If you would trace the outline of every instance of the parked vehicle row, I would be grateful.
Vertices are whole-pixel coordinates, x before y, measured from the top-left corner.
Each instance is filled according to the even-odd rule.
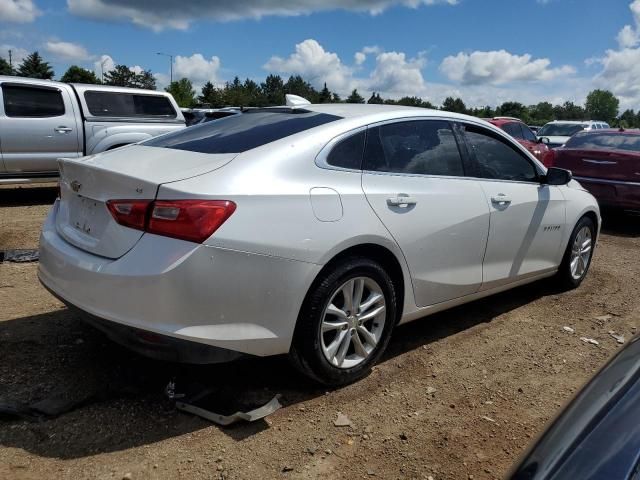
[[[569,139],[574,134],[581,131],[586,131],[606,129],[611,128],[606,122],[596,121],[552,121],[544,125],[537,133],[539,139],[544,138],[548,139],[547,143],[550,148],[555,148],[564,145]]]
[[[544,159],[549,152],[549,148],[544,142],[543,138],[537,138],[536,136],[527,125],[517,118],[507,117],[496,117],[492,119],[488,119],[489,122],[505,131],[520,143],[540,161],[544,161]]]
[[[474,117],[416,108],[384,105],[328,104],[256,109],[92,157],[60,160],[60,196],[45,223],[41,237],[39,277],[46,287],[115,339],[143,353],[194,362],[226,361],[241,354],[264,356],[287,353],[301,371],[324,384],[338,385],[359,379],[381,357],[395,325],[552,275],[567,287],[579,286],[587,272],[601,223],[596,200],[564,170],[544,167],[529,151],[497,127]]]
[[[50,181],[58,177],[57,158],[76,158],[101,152],[184,128],[185,124],[184,118],[173,97],[166,92],[94,85],[71,84],[10,76],[0,76],[0,183],[12,183],[42,181]]]

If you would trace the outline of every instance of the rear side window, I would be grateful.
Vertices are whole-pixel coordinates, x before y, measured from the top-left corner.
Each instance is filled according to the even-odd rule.
[[[65,109],[62,94],[58,89],[50,88],[41,88],[28,86],[8,85],[3,85],[2,89],[5,114],[9,117],[26,117],[37,118],[61,116],[65,114]]]
[[[464,171],[458,146],[449,122],[436,120],[397,122],[368,129],[365,151],[365,170],[395,173],[454,176],[464,176]]]
[[[522,130],[520,124],[518,123],[512,122],[514,123],[508,123],[503,126],[503,130],[513,137],[517,139],[522,139],[523,137]]]
[[[342,118],[337,116],[301,110],[284,110],[252,110],[215,121],[196,125],[186,129],[146,141],[144,145],[213,154],[232,153],[240,153],[281,139],[286,137]]]
[[[86,91],[84,94],[86,104],[91,115],[101,117],[151,117],[172,118],[176,118],[176,113],[170,101],[167,97],[158,95],[148,95],[99,91]]]
[[[640,152],[640,134],[608,132],[599,132],[591,134],[590,133],[576,134],[566,143],[565,148],[595,150],[622,150],[636,152]]]
[[[366,134],[364,130],[341,141],[332,149],[327,158],[327,163],[330,165],[342,168],[360,170],[362,166],[362,160]]]
[[[467,142],[475,157],[478,170],[478,175],[482,178],[518,181],[526,181],[533,182],[538,180],[537,171],[531,162],[521,153],[491,132],[475,126],[464,125],[465,135]]]

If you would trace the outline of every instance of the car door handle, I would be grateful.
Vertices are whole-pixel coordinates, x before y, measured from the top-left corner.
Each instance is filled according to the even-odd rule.
[[[511,198],[504,194],[497,194],[496,196],[492,196],[491,199],[492,203],[494,203],[500,205],[507,205],[511,203]]]
[[[53,129],[58,133],[68,133],[72,131],[72,128],[71,128],[64,126],[59,126]]]
[[[390,206],[394,206],[407,207],[411,205],[414,205],[418,202],[414,198],[408,195],[404,194],[398,194],[397,196],[388,198],[386,203]]]

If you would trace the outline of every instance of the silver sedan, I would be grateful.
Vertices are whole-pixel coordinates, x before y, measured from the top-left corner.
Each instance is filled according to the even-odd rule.
[[[42,230],[39,278],[47,288],[114,339],[145,354],[187,362],[227,361],[243,354],[261,356],[288,354],[302,372],[324,384],[339,385],[360,379],[381,356],[396,325],[546,277],[553,277],[564,288],[578,287],[587,273],[601,222],[597,201],[563,170],[544,167],[511,137],[480,119],[446,112],[396,106],[333,104],[257,109],[103,154],[60,161],[61,192]]]

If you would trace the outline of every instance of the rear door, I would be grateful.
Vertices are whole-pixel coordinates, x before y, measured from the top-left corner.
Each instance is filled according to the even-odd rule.
[[[75,158],[81,156],[81,135],[76,120],[73,102],[68,90],[49,85],[44,81],[40,84],[29,84],[9,81],[2,83],[2,112],[0,112],[0,126],[3,160],[7,173],[38,172],[57,172],[57,158],[64,157]]]
[[[489,226],[489,210],[479,183],[473,179],[466,178],[463,163],[452,126],[448,121],[416,119],[391,122],[368,127],[363,166],[362,186],[370,205],[402,249],[411,274],[417,306],[427,306],[471,294],[479,290],[482,280],[482,263]]]
[[[554,269],[558,266],[565,223],[565,205],[564,198],[558,187],[540,184],[538,168],[522,151],[498,133],[477,125],[461,124],[473,164],[474,172],[484,193],[486,205],[490,210],[490,228],[483,268],[483,280],[482,291],[498,287],[538,273]]]

